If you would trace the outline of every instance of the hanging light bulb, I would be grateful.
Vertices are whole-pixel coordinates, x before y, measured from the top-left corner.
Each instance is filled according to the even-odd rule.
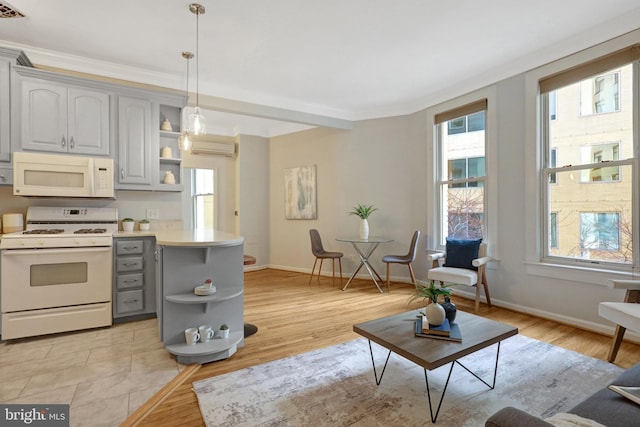
[[[183,131],[179,138],[178,139],[178,145],[180,150],[185,151],[190,151],[192,147],[192,142],[188,131]]]
[[[188,121],[185,116],[186,116],[183,111],[183,117],[181,126],[182,132],[178,140],[178,146],[180,150],[185,151],[190,151],[192,146],[192,142],[190,136],[189,137]],[[189,96],[189,61],[194,57],[193,53],[187,51],[183,51],[181,56],[187,60],[187,76],[186,89],[185,96],[188,103]],[[186,113],[186,106],[184,110]]]
[[[196,15],[196,106],[192,114],[189,115],[189,132],[193,135],[204,135],[207,133],[205,117],[201,113],[199,105],[199,29],[199,15],[205,13],[205,9],[203,5],[196,3],[189,4],[189,10]]]

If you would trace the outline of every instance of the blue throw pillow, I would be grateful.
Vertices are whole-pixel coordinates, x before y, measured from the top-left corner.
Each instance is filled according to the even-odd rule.
[[[459,240],[446,238],[446,256],[444,266],[449,267],[463,268],[467,269],[478,270],[478,268],[472,265],[472,261],[478,258],[479,249],[482,239],[470,240]]]

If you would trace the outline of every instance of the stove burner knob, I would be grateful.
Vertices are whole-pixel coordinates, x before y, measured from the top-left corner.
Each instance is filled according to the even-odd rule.
[[[44,246],[44,241],[40,240],[38,240],[37,243],[39,246]]]
[[[74,239],[74,244],[76,245],[80,245],[80,241],[78,239]]]

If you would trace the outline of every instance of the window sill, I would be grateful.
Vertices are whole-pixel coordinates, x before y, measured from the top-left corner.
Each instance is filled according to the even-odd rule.
[[[615,279],[620,280],[630,280],[639,279],[638,275],[630,271],[624,271],[600,268],[571,265],[547,263],[536,261],[525,261],[526,270],[528,274],[532,275],[577,282],[593,284],[605,286],[610,286],[610,281]]]

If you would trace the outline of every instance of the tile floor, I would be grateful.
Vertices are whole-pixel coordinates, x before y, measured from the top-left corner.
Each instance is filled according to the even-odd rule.
[[[186,367],[178,363],[163,347],[159,338],[156,318],[114,325],[112,327],[0,342],[0,403],[53,404],[70,404],[70,426],[117,426]]]

